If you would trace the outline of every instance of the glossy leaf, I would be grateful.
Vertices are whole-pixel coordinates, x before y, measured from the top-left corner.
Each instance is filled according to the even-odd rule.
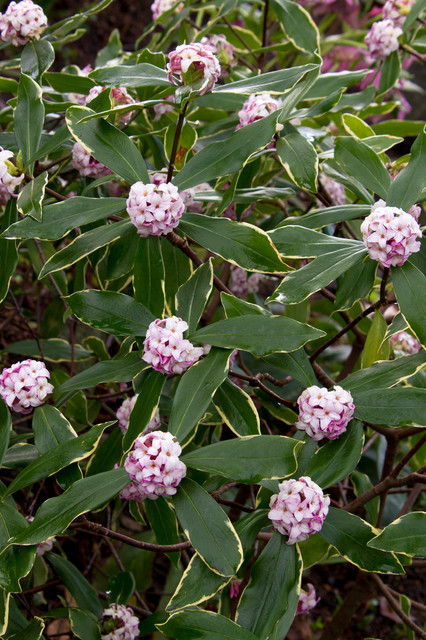
[[[278,228],[297,225],[312,229],[319,229],[332,224],[336,224],[343,221],[349,220],[370,214],[371,210],[371,206],[362,204],[351,204],[349,205],[343,205],[335,206],[324,209],[316,209],[307,214],[296,217],[289,217],[282,221]]]
[[[135,404],[130,414],[129,425],[123,439],[123,450],[128,451],[131,447],[136,439],[144,430],[153,418],[157,409],[161,393],[167,377],[158,372],[151,369],[144,380]]]
[[[21,591],[20,580],[29,573],[33,565],[35,558],[36,547],[30,547],[26,549],[6,548],[8,539],[12,536],[24,531],[28,526],[26,519],[20,514],[16,508],[7,502],[2,502],[0,505],[0,544],[2,551],[0,554],[0,587],[9,592],[16,593]]]
[[[377,424],[392,426],[401,426],[413,424],[426,426],[426,389],[419,389],[411,387],[400,388],[365,390],[361,391],[355,390],[352,393],[355,406],[355,411],[354,416],[360,419]]]
[[[222,576],[212,571],[196,552],[192,557],[176,589],[166,607],[166,611],[171,612],[193,606],[211,598],[230,581],[230,578]]]
[[[313,53],[319,50],[319,33],[317,28],[309,13],[301,6],[297,3],[290,0],[272,0],[271,5],[275,12],[285,32],[287,37],[297,49],[309,53]]]
[[[371,389],[384,389],[398,384],[410,377],[425,366],[426,362],[426,352],[422,350],[417,354],[404,356],[391,361],[384,361],[375,363],[365,370],[358,371],[344,379],[340,384],[346,389],[352,392],[362,393]]]
[[[12,423],[11,416],[8,407],[1,397],[0,402],[0,466],[8,448]]]
[[[247,315],[254,315],[269,316],[271,315],[269,311],[260,306],[241,299],[223,292],[220,295],[222,304],[227,318],[230,318]]]
[[[354,489],[354,493],[356,497],[373,488],[373,485],[369,477],[365,474],[359,471],[353,471],[350,478]],[[376,497],[368,501],[365,506],[365,510],[368,517],[368,521],[374,526],[376,526],[378,518],[380,506],[380,497],[376,495]]]
[[[42,455],[53,449],[62,443],[77,438],[77,434],[67,419],[54,407],[44,403],[42,406],[36,408],[33,415],[32,426],[34,434],[34,441],[38,450]]]
[[[61,338],[53,338],[39,341],[42,351],[44,360],[52,362],[70,362],[72,359],[71,345],[65,340]],[[24,340],[13,343],[5,349],[6,352],[24,355],[31,357],[39,357],[40,350],[36,340]],[[74,362],[91,359],[92,355],[91,352],[78,344],[74,344]]]
[[[60,555],[52,553],[47,553],[46,558],[51,566],[52,565],[55,571],[60,577],[77,604],[80,607],[90,611],[98,617],[101,615],[103,608],[101,603],[94,588],[76,567],[69,561]]]
[[[226,379],[217,390],[213,398],[213,402],[221,417],[231,430],[238,436],[260,435],[260,426],[258,414],[255,406],[249,395],[242,389]]]
[[[22,631],[21,637],[27,640],[39,640],[43,638],[42,634],[45,628],[45,624],[43,620],[36,616],[33,619]],[[10,636],[12,640],[18,640],[18,636],[15,634],[14,636]]]
[[[112,576],[108,582],[108,593],[110,602],[126,605],[132,596],[136,587],[134,575],[128,571],[124,571]]]
[[[414,265],[408,261],[401,267],[392,267],[392,278],[397,299],[399,305],[400,311],[410,327],[422,344],[426,344],[426,276]]]
[[[297,82],[302,79],[305,74],[317,66],[313,64],[306,64],[306,65],[287,68],[269,72],[217,86],[213,89],[213,94],[222,94],[230,93],[246,95],[263,92],[267,92],[272,95],[285,93],[292,89]]]
[[[386,57],[383,65],[381,70],[379,86],[378,90],[379,94],[384,94],[395,85],[399,78],[401,71],[401,64],[398,49]]]
[[[10,281],[15,271],[18,261],[17,243],[13,240],[0,238],[0,271],[1,275],[0,284],[0,302],[1,304],[6,297],[9,290]],[[3,231],[13,222],[17,220],[16,200],[11,198],[5,208],[2,221],[0,228]]]
[[[4,589],[0,587],[0,635],[3,636],[8,626],[9,618],[9,609],[10,593]]]
[[[372,324],[371,324],[364,347],[362,355],[362,368],[366,369],[375,362],[381,360],[386,360],[389,356],[389,342],[383,342],[387,329],[387,324],[381,313],[377,310],[374,315]]]
[[[388,206],[396,206],[401,208],[406,211],[421,198],[424,191],[424,168],[426,160],[426,127],[423,130],[416,139],[411,149],[411,156],[408,164],[395,178],[390,186],[387,201]]]
[[[18,101],[14,113],[15,134],[18,146],[21,151],[24,164],[28,166],[30,158],[34,155],[38,148],[40,141],[44,120],[44,114],[45,112],[42,100],[42,94],[40,86],[29,76],[24,73],[21,73],[18,89]]]
[[[241,517],[240,519],[236,521],[234,526],[241,541],[244,551],[248,551],[252,546],[256,539],[257,535],[261,529],[270,526],[270,521],[267,517],[268,511],[267,509],[258,508],[251,513]]]
[[[336,139],[335,154],[335,159],[351,177],[353,176],[360,180],[365,187],[373,191],[383,198],[386,199],[391,180],[388,172],[378,155],[366,144],[356,138],[343,136]]]
[[[312,258],[331,253],[338,250],[348,248],[358,249],[362,243],[358,241],[326,235],[302,226],[291,226],[285,225],[267,233],[280,253],[286,258]]]
[[[426,557],[426,540],[424,535],[426,522],[426,513],[418,511],[404,515],[385,527],[381,533],[376,537],[369,541],[368,546],[377,549],[395,552],[417,557]]]
[[[346,272],[339,281],[339,285],[334,304],[335,309],[340,310],[350,309],[354,303],[363,298],[367,298],[374,285],[377,267],[377,263],[371,259],[367,261],[359,263]]]
[[[289,375],[293,377],[301,383],[305,388],[317,384],[317,380],[311,366],[308,358],[304,349],[302,348],[287,354],[273,354],[261,359],[268,364],[268,370],[272,364],[272,366],[278,368],[282,373],[282,377]]]
[[[168,637],[175,638],[178,640],[224,640],[258,640],[257,637],[222,615],[210,611],[200,610],[183,610],[172,615],[165,623],[157,624],[156,627]]]
[[[24,187],[18,196],[17,205],[18,211],[23,215],[28,215],[36,221],[41,222],[42,216],[42,203],[45,194],[45,190],[48,180],[48,172],[43,172]]]
[[[154,236],[150,236],[140,240],[135,258],[133,286],[136,300],[141,303],[158,318],[163,317],[165,306],[165,268],[160,238]]]
[[[157,500],[150,500],[145,503],[146,516],[155,535],[158,544],[162,544],[169,545],[179,543],[179,537],[176,516],[175,512],[170,503],[161,495]],[[180,552],[169,552],[167,556],[176,567],[179,565]]]
[[[74,636],[83,640],[100,640],[101,636],[100,633],[100,629],[97,623],[98,616],[95,617],[94,615],[89,613],[85,610],[74,607],[70,607],[68,611],[69,615],[70,626]]]
[[[314,146],[302,134],[294,132],[277,139],[276,150],[281,161],[292,181],[299,187],[313,192],[317,192],[318,162],[318,157]]]
[[[188,331],[190,336],[195,331],[202,313],[206,305],[212,289],[213,283],[213,268],[210,260],[199,267],[194,271],[189,280],[180,287],[176,295],[176,315],[184,320],[188,323]]]
[[[131,66],[124,65],[116,66],[109,66],[98,68],[91,72],[89,77],[95,81],[95,84],[100,84],[113,87],[120,86],[135,88],[148,87],[169,86],[172,91],[174,87],[168,79],[167,71],[148,63],[142,63]]]
[[[21,56],[21,68],[22,72],[31,77],[33,80],[38,81],[45,71],[49,69],[53,63],[55,58],[55,53],[51,43],[46,39],[44,38],[39,40],[35,40],[28,42],[22,51]]]

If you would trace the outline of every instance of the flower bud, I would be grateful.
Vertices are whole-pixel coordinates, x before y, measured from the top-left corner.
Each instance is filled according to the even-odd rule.
[[[200,44],[210,47],[211,51],[217,58],[220,64],[222,72],[222,77],[228,74],[231,67],[237,65],[237,60],[234,60],[234,46],[227,41],[226,37],[222,34],[211,34],[213,35],[201,37]]]
[[[299,598],[298,607],[297,605],[296,615],[302,614],[306,614],[317,605],[321,598],[317,598],[315,589],[311,583],[308,583],[308,591],[301,590]]]
[[[8,42],[16,46],[25,44],[34,39],[38,40],[47,26],[47,18],[42,9],[39,5],[33,3],[32,0],[22,0],[17,3],[12,1],[4,14],[0,14],[0,37],[3,41]]]
[[[178,374],[182,373],[198,360],[204,353],[203,347],[194,347],[190,341],[183,338],[183,332],[188,329],[188,323],[174,316],[163,320],[159,319],[152,322],[149,326],[144,343],[145,351],[142,359],[151,365],[153,369],[165,374]]]
[[[402,29],[396,25],[392,20],[386,19],[374,23],[365,38],[365,42],[367,46],[369,54],[373,60],[383,60],[399,47],[398,37],[402,34]]]
[[[172,81],[172,74],[180,75],[183,84],[198,90],[200,95],[212,90],[221,73],[221,68],[218,60],[209,47],[200,43],[194,43],[186,45],[181,45],[169,54],[169,61],[167,65],[168,76],[170,81]]]
[[[257,95],[252,94],[244,103],[242,108],[238,114],[240,121],[239,125],[237,125],[236,130],[263,118],[280,108],[282,104],[281,100],[273,98],[269,93],[262,93]]]
[[[336,385],[333,390],[329,390],[315,386],[308,387],[299,397],[297,401],[299,406],[299,419],[295,426],[301,430],[305,430],[308,435],[317,441],[326,438],[332,440],[336,439],[346,431],[346,427],[353,415],[355,408],[351,394],[340,386]]]
[[[386,1],[383,7],[383,19],[390,20],[397,26],[401,28],[403,24],[415,1],[416,0],[386,0]]]
[[[419,352],[421,348],[421,345],[419,341],[411,335],[405,331],[402,331],[392,335],[389,340],[390,347],[396,355],[407,355],[405,354],[413,355]]]
[[[152,184],[145,184],[142,182],[138,182],[132,185],[126,205],[127,211],[130,217],[131,221],[137,229],[137,233],[142,237],[147,237],[150,235],[166,235],[177,226],[185,208],[181,197],[176,186],[169,182],[166,182],[158,185]]]
[[[0,375],[0,395],[9,407],[18,413],[29,414],[33,408],[42,405],[46,396],[53,392],[53,387],[48,381],[50,374],[43,362],[28,359],[21,362],[17,362],[10,367],[3,369]]]

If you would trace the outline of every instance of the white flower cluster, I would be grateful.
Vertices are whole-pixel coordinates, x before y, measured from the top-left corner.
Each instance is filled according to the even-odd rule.
[[[154,0],[150,7],[152,12],[153,20],[155,20],[163,13],[169,10],[176,4],[176,0]],[[184,5],[181,1],[176,7],[176,12],[180,12],[183,9]]]
[[[168,76],[171,83],[173,74],[180,76],[183,84],[192,86],[197,89],[200,95],[212,90],[221,73],[221,68],[218,60],[209,46],[198,43],[179,45],[176,49],[169,54],[169,61],[167,65]]]
[[[341,184],[336,181],[323,173],[321,173],[319,179],[322,186],[327,194],[331,200],[333,205],[344,205],[346,201],[345,191],[345,187]]]
[[[224,69],[229,69],[237,64],[237,60],[234,60],[234,46],[226,40],[225,34],[212,34],[209,36],[205,36],[201,38],[200,43],[204,45],[209,46],[213,54],[218,58],[222,71],[222,75],[228,75],[224,71]]]
[[[116,416],[121,430],[124,436],[128,428],[130,416],[132,410],[135,404],[139,394],[137,394],[132,397],[126,398],[116,412]],[[161,424],[158,408],[155,415],[146,428],[143,435],[151,431],[157,430],[160,428]]]
[[[82,176],[96,178],[112,174],[111,170],[101,163],[96,160],[85,147],[83,147],[80,143],[76,142],[73,147],[72,152],[72,162],[73,166]]]
[[[154,500],[163,495],[173,495],[177,492],[176,488],[181,480],[186,474],[186,465],[178,459],[182,449],[173,436],[169,432],[155,431],[146,435],[138,437],[135,441],[133,449],[127,456],[124,466],[130,477],[130,484],[121,491],[120,496],[123,499],[135,500],[141,502],[146,498]]]
[[[101,636],[101,640],[136,640],[139,636],[139,619],[133,614],[133,610],[129,607],[119,604],[112,603],[108,608],[103,611],[103,622],[102,624],[104,632]]]
[[[383,9],[383,18],[386,20],[392,20],[397,27],[402,27],[403,24],[415,1],[416,0],[386,0]]]
[[[16,412],[26,414],[30,413],[33,408],[42,405],[46,396],[53,392],[53,387],[48,381],[50,374],[43,362],[28,359],[21,362],[17,362],[10,367],[3,369],[0,375],[0,395],[8,406]]]
[[[402,266],[411,254],[420,251],[421,229],[414,216],[396,207],[387,206],[383,200],[379,200],[372,206],[370,215],[363,222],[361,227],[364,243],[371,258],[378,261],[385,267]]]
[[[24,174],[14,175],[16,171],[9,159],[14,156],[13,151],[5,150],[0,146],[0,204],[7,202],[14,193],[16,187],[20,185],[24,178]]]
[[[254,273],[247,277],[247,272],[242,268],[233,266],[231,270],[229,281],[229,288],[235,296],[242,298],[246,298],[249,293],[256,293],[259,288],[259,284],[261,277],[259,273]]]
[[[308,591],[301,590],[299,598],[298,607],[297,605],[296,615],[306,614],[317,605],[320,600],[321,599],[316,597],[316,592],[314,586],[310,583],[308,583]]]
[[[385,19],[374,23],[365,38],[365,42],[367,46],[369,56],[373,60],[383,60],[399,47],[398,37],[402,34],[402,29],[389,19]]]
[[[12,0],[4,14],[0,14],[0,38],[4,41],[12,44],[16,46],[25,44],[33,39],[38,40],[47,26],[47,18],[41,7],[30,0],[22,0],[17,3]]]
[[[210,190],[211,188],[208,183],[201,183],[200,185],[181,191],[179,194],[184,204],[185,210],[191,209],[192,212],[201,212],[202,204],[200,201],[195,201],[195,194],[200,191]],[[163,169],[162,172],[156,172],[150,176],[151,183],[157,186],[161,184],[167,183],[167,169]]]
[[[159,319],[152,322],[149,326],[144,343],[145,351],[142,359],[151,365],[153,369],[165,374],[178,374],[182,373],[198,360],[204,353],[203,347],[194,347],[192,343],[188,340],[183,338],[183,332],[188,329],[188,323],[175,316],[163,320]]]
[[[267,116],[281,107],[282,103],[280,99],[273,98],[269,93],[262,93],[257,95],[252,94],[244,103],[242,108],[238,114],[240,121],[236,128],[237,130],[243,127]]]
[[[130,217],[131,221],[137,229],[137,233],[142,237],[147,237],[150,235],[165,235],[177,227],[180,219],[185,208],[183,200],[179,194],[176,186],[169,182],[166,182],[158,185],[152,184],[145,184],[141,182],[134,183],[130,190],[126,205],[127,211]]]
[[[351,394],[340,386],[336,385],[333,390],[328,390],[314,385],[304,390],[297,400],[299,408],[299,419],[295,426],[300,430],[305,430],[308,435],[317,441],[326,438],[332,440],[336,439],[346,431],[346,427],[353,415],[355,408]]]
[[[393,351],[397,354],[399,353],[413,355],[419,352],[421,348],[421,345],[419,341],[411,335],[405,331],[401,331],[391,336],[389,340],[389,344]]]

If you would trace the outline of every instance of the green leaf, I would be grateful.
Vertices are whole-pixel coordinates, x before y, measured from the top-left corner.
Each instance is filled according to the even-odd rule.
[[[299,381],[303,387],[308,387],[317,384],[317,380],[311,366],[308,358],[304,349],[299,349],[288,354],[274,354],[261,359],[267,363],[270,368],[271,364],[282,372],[282,377],[289,375]]]
[[[423,130],[416,139],[411,149],[411,156],[408,164],[395,178],[390,186],[387,201],[388,206],[394,206],[399,207],[406,211],[421,198],[424,191],[424,168],[426,160],[426,127]]]
[[[260,306],[240,299],[232,295],[221,292],[221,301],[227,318],[230,318],[247,315],[256,315],[269,316],[271,315],[269,311]]]
[[[58,554],[48,553],[46,558],[55,571],[60,577],[77,604],[80,607],[93,613],[99,618],[102,613],[103,607],[94,588],[74,565],[74,564]]]
[[[377,549],[395,552],[417,557],[426,557],[426,540],[424,535],[426,522],[426,513],[418,511],[406,514],[385,527],[379,535],[369,541],[368,546]]]
[[[150,500],[146,501],[145,506],[146,516],[155,535],[158,544],[171,545],[179,542],[179,537],[176,516],[175,512],[170,503],[161,495],[157,500]],[[177,568],[180,557],[180,552],[171,552],[166,555]]]
[[[274,246],[266,233],[253,225],[224,218],[212,218],[198,214],[185,213],[182,217],[179,227],[193,239],[201,245],[225,259],[247,270],[260,271],[268,273],[283,272],[288,271],[289,267],[282,262]]]
[[[277,153],[291,180],[299,187],[310,191],[316,193],[317,189],[318,167],[318,157],[314,146],[305,137],[298,133],[291,133],[278,139],[276,145]]]
[[[176,589],[166,607],[166,611],[171,612],[193,606],[211,598],[229,582],[230,578],[219,575],[211,570],[196,552],[192,557]]]
[[[30,218],[26,218],[10,226],[2,235],[11,238],[34,238],[42,240],[56,240],[61,238],[76,227],[98,221],[113,215],[118,214],[125,210],[125,200],[121,198],[90,198],[75,196],[73,198],[43,207],[42,225]]]
[[[103,67],[96,69],[90,73],[89,77],[94,80],[96,84],[113,87],[121,86],[133,88],[168,86],[172,92],[174,88],[173,84],[168,80],[168,75],[166,71],[148,63],[142,63],[130,66],[124,65]]]
[[[269,72],[257,75],[221,85],[217,85],[213,90],[213,94],[221,94],[228,93],[248,95],[263,92],[267,92],[272,95],[277,94],[281,95],[286,93],[292,89],[299,80],[301,80],[305,74],[318,66],[314,64],[306,64],[306,65],[287,68]]]
[[[426,351],[422,350],[419,353],[398,358],[396,360],[379,362],[375,363],[367,369],[361,370],[347,377],[341,382],[341,386],[350,391],[359,393],[373,389],[381,389],[391,387],[400,383],[415,374],[425,366],[426,360]]]
[[[297,49],[309,53],[313,53],[319,50],[319,33],[317,28],[309,13],[301,6],[297,3],[290,0],[271,0],[271,5],[275,12],[285,32],[287,37]]]
[[[214,323],[199,330],[192,337],[198,342],[231,349],[239,349],[248,351],[254,355],[262,356],[277,352],[287,352],[297,350],[307,342],[323,336],[323,332],[284,316],[258,316],[251,315],[236,317]]]
[[[21,638],[25,638],[25,640],[39,640],[43,638],[42,636],[45,626],[45,624],[42,619],[38,617],[34,617],[34,619],[18,634],[14,634],[11,636],[7,636],[12,640],[20,640]]]
[[[307,265],[297,270],[288,274],[270,297],[265,301],[268,303],[276,301],[285,304],[294,304],[303,301],[311,295],[329,284],[337,278],[343,273],[361,262],[365,257],[367,252],[364,246],[359,248],[348,247],[320,256]]]
[[[401,267],[392,267],[391,271],[395,292],[401,313],[412,330],[422,344],[426,344],[426,276],[414,265],[408,261]]]
[[[401,65],[398,51],[394,51],[388,56],[387,56],[381,69],[379,86],[378,91],[379,94],[384,94],[395,85],[399,78],[401,70]]]
[[[303,564],[304,571],[305,570],[314,565],[321,562],[327,555],[330,548],[329,544],[324,541],[318,534],[312,534],[307,540],[297,543],[302,556]]]
[[[357,71],[351,71],[333,72],[322,74],[317,78],[314,85],[309,90],[305,96],[305,99],[309,100],[327,97],[336,91],[345,87],[349,87],[363,80],[370,70],[359,70]]]
[[[142,180],[146,185],[150,182],[145,163],[137,148],[127,135],[105,120],[101,119],[95,119],[82,123],[78,122],[84,117],[94,113],[90,108],[76,106],[68,109],[66,113],[67,124],[74,138],[88,150],[98,160],[131,184]]]
[[[59,496],[51,498],[45,501],[38,510],[32,523],[22,532],[11,539],[10,543],[20,545],[33,545],[47,540],[65,531],[74,519],[82,514],[95,509],[117,495],[117,493],[129,483],[129,477],[125,469],[115,469],[104,473],[77,481],[65,492]]]
[[[10,593],[0,587],[0,635],[3,636],[8,626],[9,620],[9,607]]]
[[[65,442],[77,438],[77,434],[67,419],[55,407],[45,404],[36,408],[33,415],[32,426],[34,434],[34,442],[40,454],[44,454]]]
[[[161,251],[164,262],[165,278],[165,285],[166,305],[170,310],[174,314],[176,302],[176,292],[181,285],[188,280],[193,270],[193,264],[189,258],[181,251],[166,240],[161,242]]]
[[[373,488],[373,485],[369,477],[365,474],[359,471],[353,471],[351,475],[351,482],[354,488],[354,492],[356,497]],[[380,505],[380,497],[376,495],[376,497],[368,501],[365,507],[369,522],[375,527],[378,519]]]
[[[410,27],[414,24],[418,16],[425,10],[426,6],[425,0],[417,0],[410,9],[409,13],[404,22],[403,27],[404,32],[407,32]]]
[[[279,229],[283,227],[296,225],[312,229],[319,229],[329,225],[336,224],[340,222],[360,217],[371,213],[371,205],[357,204],[352,204],[348,205],[343,205],[314,210],[307,214],[296,217],[289,217],[282,221],[278,228]]]
[[[78,236],[62,249],[52,255],[50,259],[46,261],[41,270],[38,277],[40,279],[49,274],[69,267],[81,259],[86,257],[95,251],[123,237],[128,231],[133,229],[133,225],[130,220],[124,220],[120,222],[116,222],[101,226],[86,232]]]
[[[4,456],[8,448],[12,423],[11,416],[8,408],[5,402],[0,398],[0,465],[2,464]]]
[[[177,387],[169,421],[168,431],[177,437],[178,442],[183,442],[194,430],[207,409],[217,388],[222,384],[227,375],[228,369],[228,363],[231,351],[220,349],[212,349],[206,357],[189,368],[183,375]]]
[[[149,325],[155,318],[149,310],[131,297],[124,294],[110,291],[99,291],[91,289],[74,293],[64,298],[78,319],[94,328],[118,335],[126,335],[145,336]]]
[[[176,315],[185,320],[188,324],[189,335],[191,335],[195,330],[206,305],[212,289],[213,283],[213,269],[211,259],[209,261],[197,268],[188,280],[179,289],[176,295]]]
[[[130,414],[129,425],[123,439],[123,450],[128,451],[132,446],[135,440],[143,431],[153,418],[155,414],[163,387],[167,377],[158,372],[151,369],[144,380],[135,404]]]
[[[101,636],[100,633],[100,629],[97,623],[98,616],[94,616],[85,610],[74,607],[70,607],[68,611],[71,629],[75,637],[79,638],[82,640],[100,640]]]
[[[36,81],[40,80],[43,73],[49,69],[53,63],[55,58],[55,53],[51,43],[46,39],[42,39],[29,42],[24,48],[21,55],[21,71]]]
[[[403,426],[412,424],[417,425],[426,426],[426,389],[420,389],[409,387],[402,388],[382,389],[365,390],[363,391],[353,390],[352,395],[354,400],[355,408],[354,416],[360,419],[377,424],[392,426]]]
[[[33,79],[24,73],[21,73],[18,89],[18,101],[14,113],[14,118],[15,134],[18,146],[22,153],[24,165],[27,166],[31,157],[36,153],[40,142],[44,121],[45,110],[43,105],[41,88]]]
[[[18,197],[17,206],[19,212],[24,215],[28,215],[36,221],[41,222],[42,218],[42,203],[45,194],[45,190],[48,180],[48,173],[45,171],[31,181],[23,188]]]
[[[270,526],[270,521],[267,517],[268,511],[267,509],[258,508],[251,513],[241,517],[240,519],[235,522],[235,528],[243,546],[244,551],[248,551],[252,546],[256,539],[257,535],[261,529]]]
[[[224,640],[258,640],[257,637],[222,615],[210,611],[198,610],[183,610],[174,614],[164,623],[156,624],[156,627],[169,638],[175,638],[178,640]]]
[[[362,119],[355,115],[350,113],[345,113],[342,117],[343,126],[348,133],[352,136],[362,139],[364,139],[374,135],[374,130],[366,123]]]
[[[194,127],[187,122],[185,122],[181,130],[179,138],[178,145],[175,157],[175,165],[176,169],[180,170],[184,164],[188,153],[193,148],[197,141],[198,137],[197,133]],[[170,162],[177,126],[177,122],[172,122],[167,128],[164,139],[164,151],[167,161]]]
[[[350,309],[354,303],[363,298],[367,297],[374,285],[377,267],[377,263],[371,259],[367,261],[359,263],[346,272],[342,277],[340,281],[334,305],[336,310],[343,310]]]
[[[374,317],[367,336],[362,355],[362,368],[365,369],[372,365],[375,362],[381,360],[386,360],[389,356],[389,341],[383,342],[387,329],[387,324],[380,311],[376,310]]]
[[[70,343],[61,338],[53,338],[41,341],[40,344],[44,360],[52,362],[70,362],[72,358],[71,347]],[[31,339],[29,340],[24,340],[13,343],[4,350],[9,353],[16,353],[32,357],[40,357],[40,351],[36,340]],[[82,346],[78,344],[74,344],[74,360],[77,361],[87,360],[92,357],[92,353]]]
[[[119,462],[123,454],[122,443],[122,434],[120,429],[117,428],[112,430],[97,448],[94,454],[90,460],[86,469],[86,477],[95,475],[113,469]]]
[[[117,574],[110,578],[108,582],[108,593],[110,602],[126,605],[132,596],[136,587],[134,575],[128,571],[124,571]]]
[[[231,430],[238,436],[260,435],[260,428],[259,417],[255,406],[252,400],[248,394],[229,380],[227,378],[217,390],[213,398],[213,402],[221,417]]]
[[[321,233],[302,226],[291,226],[285,225],[267,233],[280,253],[286,258],[311,258],[316,257],[346,248],[350,248],[357,249],[363,244],[358,241],[326,235],[325,233]]]
[[[158,318],[163,317],[165,306],[165,267],[163,258],[161,242],[159,237],[151,236],[140,240],[135,258],[133,286],[136,300],[141,303]]]
[[[389,188],[391,184],[391,180],[388,172],[380,158],[375,151],[362,141],[352,137],[341,136],[336,138],[335,155],[335,159],[349,175],[355,177],[362,182],[365,187],[372,190],[380,196],[386,199]]]
[[[256,484],[263,479],[280,479],[294,473],[297,467],[296,458],[296,450],[302,445],[299,441],[283,436],[272,436],[252,435],[224,441],[205,446],[190,452],[181,457],[182,461],[188,466],[208,473],[217,474],[242,483]]]
[[[31,547],[24,549],[8,548],[4,549],[10,536],[23,531],[28,527],[28,523],[24,517],[17,511],[16,507],[3,501],[0,505],[0,544],[3,550],[0,555],[0,584],[1,588],[13,593],[21,592],[20,580],[29,573],[34,563],[36,547]]]
[[[242,595],[238,606],[236,618],[238,623],[262,640],[268,638],[284,611],[288,617],[290,625],[295,614],[299,598],[302,569],[302,563],[300,553],[295,545],[286,545],[285,537],[276,531],[251,569],[250,580]],[[284,631],[279,637],[284,638],[287,631]]]
[[[224,175],[234,173],[244,166],[250,157],[271,142],[276,130],[276,125],[279,114],[279,110],[231,134],[226,140],[212,143],[205,147],[192,158],[187,163],[174,179],[173,182],[181,191]]]
[[[377,530],[360,518],[343,510],[330,507],[329,512],[324,522],[319,535],[330,544],[334,546],[340,555],[353,564],[363,570],[379,573],[401,574],[405,571],[394,554],[382,551],[374,550],[367,546],[369,541],[377,536]]]
[[[0,304],[5,299],[8,293],[11,279],[15,271],[18,261],[17,243],[15,241],[6,239],[0,238],[0,271],[1,275],[0,282]],[[17,220],[17,215],[16,202],[15,198],[11,198],[6,205],[0,227],[2,231],[13,222]]]
[[[69,73],[61,72],[58,73],[52,72],[45,73],[43,78],[53,89],[59,93],[64,93],[73,92],[87,95],[96,84],[95,82],[88,77]]]
[[[235,574],[243,560],[241,543],[230,520],[223,510],[211,496],[195,482],[185,477],[180,483],[173,501],[179,521],[186,535],[195,549],[211,570],[223,576],[231,576]]]
[[[302,475],[307,475],[315,482],[324,489],[333,485],[341,481],[349,475],[356,467],[361,457],[364,443],[364,435],[362,426],[360,422],[356,420],[352,420],[348,425],[347,432],[334,441],[331,441],[317,449],[305,468],[303,470]]]

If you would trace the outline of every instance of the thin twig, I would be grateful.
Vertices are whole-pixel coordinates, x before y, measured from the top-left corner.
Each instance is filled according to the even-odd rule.
[[[376,574],[372,573],[368,575],[370,575],[372,580],[374,581],[379,590],[384,596],[387,600],[390,606],[405,624],[416,633],[417,636],[423,640],[426,640],[426,633],[416,624],[405,613],[400,607],[398,603],[394,598],[389,591],[387,587],[379,577]]]
[[[289,407],[294,408],[296,403],[285,399],[275,393],[263,384],[259,378],[263,375],[261,373],[258,378],[258,376],[249,376],[240,373],[236,371],[230,370],[229,375],[248,382],[251,386],[255,387],[259,387],[265,393],[271,397],[280,404],[282,404]]]
[[[170,159],[167,176],[167,182],[171,181],[173,177],[174,167],[181,133],[185,118],[185,116],[189,103],[190,102],[186,102],[179,114],[178,122],[177,123],[171,151]]]

